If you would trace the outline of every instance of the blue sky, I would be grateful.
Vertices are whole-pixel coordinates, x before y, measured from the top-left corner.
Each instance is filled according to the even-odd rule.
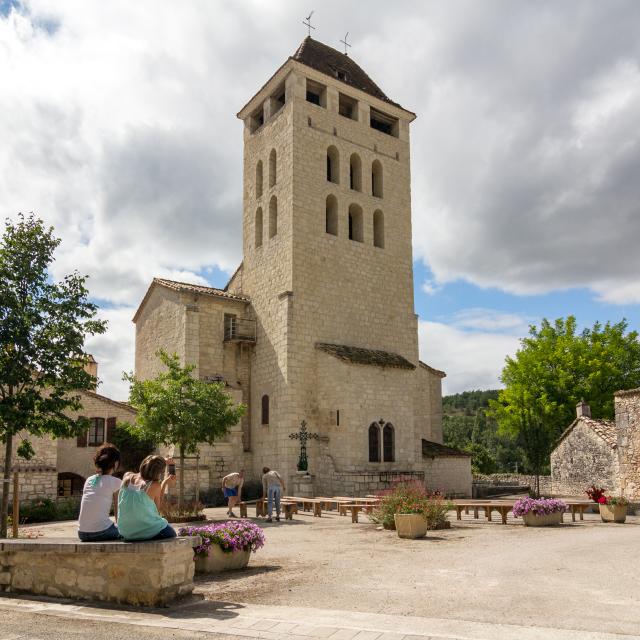
[[[412,207],[415,289],[421,358],[446,372],[445,392],[496,387],[505,357],[514,353],[530,322],[574,314],[581,326],[627,318],[632,329],[640,327],[640,127],[640,4],[634,0],[563,2],[552,0],[439,1],[369,0],[366,13],[357,0],[325,0],[314,14],[314,37],[337,49],[346,30],[353,45],[349,53],[389,97],[418,114],[411,126]],[[61,2],[57,0],[0,1],[0,199],[7,215],[33,211],[54,226],[62,241],[52,273],[56,278],[76,269],[89,275],[90,294],[100,302],[110,330],[88,344],[100,364],[103,393],[126,397],[120,373],[134,369],[133,314],[153,276],[223,286],[242,258],[242,124],[234,115],[299,45],[306,34],[297,0],[168,3],[140,0]]]

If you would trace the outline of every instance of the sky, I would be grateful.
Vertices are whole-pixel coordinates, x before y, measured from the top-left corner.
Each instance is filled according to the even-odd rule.
[[[580,326],[626,318],[631,329],[640,329],[640,71],[640,2],[618,1],[380,1],[334,0],[306,5],[298,0],[158,2],[154,0],[0,0],[0,202],[5,218],[32,211],[54,226],[62,242],[51,270],[55,279],[74,270],[89,276],[88,287],[109,327],[106,335],[90,338],[86,346],[100,364],[101,392],[121,400],[128,395],[121,374],[134,366],[134,313],[153,276],[223,286],[241,259],[242,170],[242,124],[234,115],[307,36],[301,20],[314,8],[312,36],[337,49],[348,30],[351,56],[391,98],[419,115],[411,127],[414,275],[421,359],[446,372],[444,393],[498,386],[504,358],[515,353],[530,324],[574,313]]]

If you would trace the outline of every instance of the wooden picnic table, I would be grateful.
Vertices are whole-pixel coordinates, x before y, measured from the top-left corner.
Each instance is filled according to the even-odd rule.
[[[256,510],[256,517],[261,517],[267,515],[267,499],[259,499],[254,501],[244,502],[239,502],[240,513],[240,517],[246,518],[248,517],[247,510],[248,505],[255,504]],[[297,503],[282,499],[280,503],[283,513],[284,511],[285,520],[292,520],[293,513],[297,513]]]
[[[345,516],[348,509],[351,513],[352,523],[358,523],[358,516],[359,512],[364,510],[365,512],[370,513],[374,505],[369,504],[355,503],[340,503],[340,514]]]

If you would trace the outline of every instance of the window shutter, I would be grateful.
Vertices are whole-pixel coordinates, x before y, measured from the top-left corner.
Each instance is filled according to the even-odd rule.
[[[106,441],[111,443],[114,436],[116,427],[116,417],[108,417],[106,423]]]
[[[78,434],[77,439],[77,447],[87,447],[87,442],[88,434],[87,430],[82,433]],[[81,415],[80,419],[84,420],[86,417]]]

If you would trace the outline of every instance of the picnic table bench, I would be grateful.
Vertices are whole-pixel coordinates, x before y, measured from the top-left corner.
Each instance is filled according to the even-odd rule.
[[[244,518],[248,518],[248,506],[251,504],[255,504],[256,510],[256,517],[261,517],[267,515],[267,503],[266,499],[258,499],[258,500],[247,502],[239,502],[240,513],[240,517]],[[284,513],[285,520],[292,520],[293,513],[297,513],[297,504],[291,501],[282,499],[280,503],[282,510]]]
[[[479,508],[483,508],[488,521],[492,520],[491,515],[492,511],[498,511],[502,518],[502,524],[507,524],[507,514],[514,509],[515,500],[470,500],[466,501],[458,501],[454,502],[458,521],[461,520],[462,509],[467,515],[470,509],[473,509],[475,519],[479,519]],[[578,514],[580,520],[584,520],[584,513],[588,508],[592,507],[594,503],[586,501],[564,501],[567,505],[572,517],[572,521],[576,521],[576,514]]]

